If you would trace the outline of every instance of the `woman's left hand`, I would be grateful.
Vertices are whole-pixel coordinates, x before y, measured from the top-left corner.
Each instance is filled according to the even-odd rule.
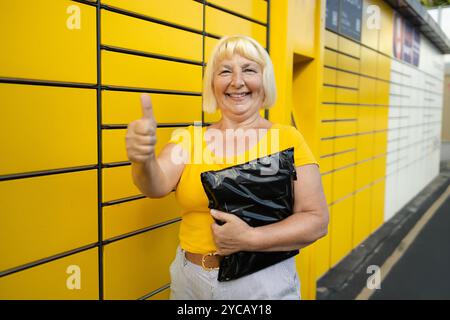
[[[212,224],[212,230],[215,243],[217,247],[217,254],[226,256],[239,251],[248,251],[253,229],[244,221],[235,215],[212,209],[210,214],[216,219],[225,222],[222,226],[215,223]]]

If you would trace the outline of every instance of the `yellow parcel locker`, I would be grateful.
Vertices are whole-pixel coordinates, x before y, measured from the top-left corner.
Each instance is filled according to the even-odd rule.
[[[266,47],[266,27],[242,18],[238,17],[217,9],[207,6],[205,16],[205,24],[206,32],[219,36],[239,34],[248,35],[256,40],[264,47]]]
[[[102,9],[102,30],[101,34],[102,38],[102,44],[145,52],[192,60],[202,62],[202,35],[195,33],[139,19],[108,11]]]
[[[338,35],[328,30],[325,30],[324,35],[324,43],[325,47],[337,50],[338,48]]]
[[[341,36],[338,36],[338,50],[343,53],[345,53],[354,57],[359,58],[360,56],[360,45],[357,43]]]
[[[365,47],[361,47],[361,66],[360,73],[366,75],[374,77],[376,77],[377,67],[377,55],[376,51],[373,50]]]
[[[358,126],[357,131],[360,133],[365,133],[372,132],[374,129],[375,121],[375,107],[367,106],[359,106],[358,109]]]
[[[374,145],[374,139],[373,134],[363,134],[357,136],[357,156],[356,160],[361,161],[369,159],[373,157]]]
[[[376,103],[375,99],[376,81],[373,79],[368,78],[363,76],[360,77],[359,92],[359,103],[362,104],[368,105]]]
[[[332,174],[322,174],[322,176],[321,176],[324,192],[324,193],[326,197],[327,204],[330,204],[332,201]]]
[[[337,103],[346,104],[354,104],[358,103],[359,95],[359,93],[357,89],[337,88],[336,91],[336,101]]]
[[[179,218],[182,210],[175,198],[174,192],[172,192],[164,198],[152,199],[146,198],[125,202],[103,207],[103,237],[106,239],[154,225],[173,219]]]
[[[376,92],[376,104],[379,105],[386,106],[386,108],[389,104],[389,99],[390,91],[389,82],[387,81],[378,80],[377,79],[375,88]]]
[[[371,232],[370,228],[371,220],[371,206],[372,188],[368,187],[355,194],[354,199],[354,210],[353,233],[353,238],[352,249],[359,245],[362,241],[366,239]]]
[[[165,123],[192,123],[195,121],[201,121],[202,96],[184,95],[156,94],[152,92],[151,96],[155,118],[158,124]],[[141,92],[129,92],[104,90],[102,93],[102,120],[103,124],[128,124],[133,121],[142,118],[142,109],[140,101]]]
[[[118,8],[145,16],[158,19],[179,25],[195,29],[201,32],[203,24],[203,4],[196,1],[184,0],[147,1],[137,0],[129,0],[125,1],[121,0],[102,0],[102,4]]]
[[[98,248],[93,248],[86,251],[74,254],[21,271],[0,278],[0,299],[5,300],[93,300],[99,299],[98,260]]]
[[[0,95],[2,99],[0,111],[0,117],[2,124],[0,128],[0,144],[2,148],[2,155],[0,159],[0,175],[90,165],[97,164],[97,132],[96,91],[89,89],[81,89],[57,87],[8,84],[0,84]]]
[[[351,251],[352,247],[353,215],[353,197],[349,197],[334,204],[332,210],[330,225],[331,238],[330,253],[330,265],[334,266]]]
[[[102,171],[103,189],[103,202],[107,202],[111,201],[125,198],[133,196],[141,195],[140,190],[133,184],[130,165],[125,165],[127,166],[123,166],[108,168],[104,168]]]
[[[324,68],[323,71],[323,83],[329,85],[336,85],[337,83],[337,74],[336,70],[329,68]]]
[[[344,87],[358,89],[359,87],[359,76],[348,72],[341,71],[337,71],[337,84]]]
[[[355,190],[358,190],[370,184],[373,180],[373,172],[372,174],[373,166],[372,161],[365,161],[356,165],[356,173],[355,186]]]
[[[373,232],[381,226],[384,220],[385,187],[385,179],[383,178],[373,185],[372,190],[372,205],[370,230]]]
[[[326,66],[335,67],[336,69],[337,65],[337,55],[339,55],[335,52],[326,48],[325,47],[324,54],[324,65]]]
[[[332,103],[336,102],[336,89],[335,87],[323,86],[322,91],[322,102],[327,103]]]
[[[89,170],[70,173],[50,175],[5,181],[0,182],[0,258],[0,271],[8,269],[80,247],[96,242],[98,238],[98,231],[97,174],[96,170]]]
[[[95,7],[68,0],[45,0],[37,1],[27,0],[25,1],[0,1],[0,10],[2,16],[0,23],[0,39],[2,39],[2,49],[0,53],[0,77],[36,79],[86,83],[97,83],[96,68],[96,11]]]
[[[173,223],[168,225],[108,244],[104,248],[104,289],[105,299],[137,299],[170,283],[169,267],[174,258],[178,242],[178,235],[179,223]]]
[[[102,51],[102,80],[105,85],[158,89],[184,91],[193,92],[201,92],[202,86],[202,67],[198,65],[151,58],[131,55],[107,51]]]
[[[205,63],[208,63],[212,50],[219,40],[218,39],[207,36],[205,38],[205,55],[204,53]]]
[[[122,166],[103,169],[103,201],[105,202],[124,198],[132,196],[140,195],[141,193],[133,183],[130,164],[125,166]],[[125,142],[123,140],[125,136],[123,135],[123,139],[116,136],[107,134],[103,142],[104,144],[104,162],[113,161],[127,161],[125,146]],[[158,154],[169,139],[174,128],[157,128],[157,137],[158,141],[156,147],[156,153]],[[116,145],[121,143],[122,147]],[[114,130],[103,130],[106,131],[116,131]]]
[[[337,58],[337,62],[338,68],[344,70],[359,73],[360,63],[359,59],[347,56],[347,55],[342,54],[338,54]]]
[[[355,172],[355,166],[351,166],[344,169],[337,170],[333,172],[333,181],[332,200],[333,202],[341,199],[345,197],[350,195],[354,190]]]
[[[261,22],[266,24],[267,18],[267,2],[263,0],[242,0],[238,1],[220,0],[210,0],[209,3],[217,5],[245,16]]]
[[[390,79],[390,66],[391,64],[390,59],[391,58],[379,53],[377,55],[377,77],[384,80],[389,81]]]

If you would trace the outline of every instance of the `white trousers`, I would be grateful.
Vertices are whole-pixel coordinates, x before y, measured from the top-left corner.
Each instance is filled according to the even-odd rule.
[[[171,286],[171,290],[170,299],[175,300],[277,300],[285,299],[288,300],[300,300],[300,284],[298,275],[296,270],[295,257],[290,258],[286,260],[254,273],[235,280],[220,282],[217,280],[218,274],[218,270],[206,271],[201,266],[194,264],[185,258],[184,251],[178,246],[175,259],[170,266]]]

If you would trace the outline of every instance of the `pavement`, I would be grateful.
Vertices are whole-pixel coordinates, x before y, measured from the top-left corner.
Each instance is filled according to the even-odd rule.
[[[385,223],[339,263],[318,280],[316,300],[401,300],[450,299],[450,165],[450,161],[441,162],[440,174],[390,220]]]

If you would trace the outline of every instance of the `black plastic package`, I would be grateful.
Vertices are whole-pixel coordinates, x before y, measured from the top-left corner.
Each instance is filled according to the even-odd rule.
[[[277,222],[287,217],[293,213],[294,195],[293,181],[297,179],[293,156],[295,148],[290,148],[285,150],[238,165],[215,171],[209,171],[201,173],[201,180],[209,201],[209,208],[237,215],[253,228]],[[217,281],[229,281],[255,272],[282,261],[298,254],[299,250],[278,252],[238,252],[224,257],[221,262]],[[215,220],[219,225],[224,222]]]

